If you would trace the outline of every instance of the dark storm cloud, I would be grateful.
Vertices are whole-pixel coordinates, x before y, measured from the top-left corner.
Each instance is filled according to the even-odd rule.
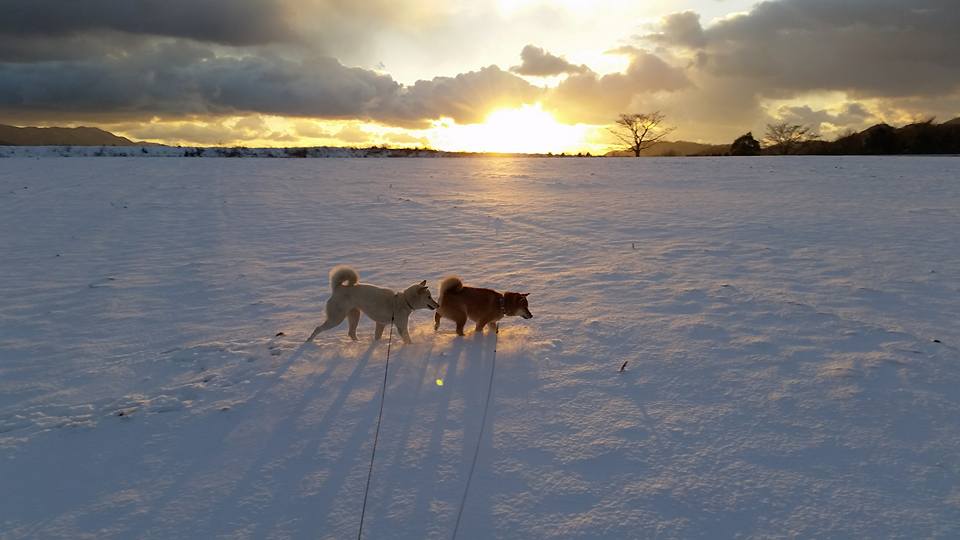
[[[0,64],[0,112],[13,116],[29,112],[65,116],[72,114],[88,115],[99,113],[137,117],[157,115],[225,114],[239,111],[283,115],[340,118],[362,116],[384,99],[393,96],[400,86],[388,76],[362,69],[345,67],[334,59],[325,57],[300,61],[264,56],[230,57],[216,56],[207,48],[181,43],[155,45],[136,55],[70,62],[18,63]]]
[[[433,31],[456,13],[442,0],[68,0],[0,0],[0,61],[58,60],[94,56],[98,54],[126,54],[131,42],[147,43],[158,38],[174,38],[229,47],[286,47],[287,52],[331,55],[337,57],[366,58],[383,32],[417,29]]]
[[[25,37],[38,36],[53,38],[105,31],[147,35],[189,38],[194,40],[231,45],[256,45],[286,40],[291,37],[291,31],[286,19],[287,13],[280,0],[0,0],[0,35]]]
[[[32,62],[77,60],[120,53],[133,54],[145,44],[143,37],[124,34],[110,33],[106,35],[79,34],[53,37],[33,35],[28,36],[0,34],[0,62]]]
[[[527,44],[521,52],[522,65],[510,67],[510,71],[523,75],[544,77],[558,75],[566,73],[583,73],[590,70],[584,65],[574,65],[563,58],[552,54],[539,47]]]
[[[761,2],[748,13],[723,19],[704,27],[695,12],[670,14],[656,32],[642,37],[652,51],[627,46],[615,51],[632,59],[625,72],[601,75],[530,44],[521,53],[522,63],[508,71],[492,66],[450,77],[437,77],[405,86],[381,72],[346,66],[334,57],[360,49],[386,28],[421,28],[456,15],[440,1],[257,0],[0,0],[0,113],[9,121],[125,120],[253,113],[318,118],[356,118],[407,127],[425,127],[433,118],[450,117],[460,123],[481,122],[492,109],[540,101],[563,122],[607,123],[622,111],[663,109],[676,121],[710,130],[711,136],[723,126],[767,120],[761,105],[771,99],[793,98],[807,92],[843,90],[851,100],[864,101],[878,117],[885,109],[878,102],[914,107],[918,103],[942,115],[950,115],[960,83],[960,11],[948,0],[917,0],[907,5],[901,0],[784,0]],[[872,117],[832,108],[828,112],[800,110],[780,112],[813,121],[832,114],[821,123],[864,122]],[[569,75],[556,88],[534,86],[514,73],[534,76]]]
[[[443,3],[438,1],[263,0],[0,0],[0,115],[24,121],[108,118],[112,121],[167,117],[256,113],[315,118],[354,118],[423,127],[432,119],[449,117],[463,123],[480,121],[494,106],[513,106],[524,102],[541,91],[515,75],[492,66],[452,77],[436,77],[405,88],[387,75],[368,69],[347,67],[324,51],[328,38],[348,30],[343,46],[369,39],[375,29],[442,18]]]
[[[30,63],[0,63],[0,113],[11,118],[92,118],[99,114],[130,119],[158,116],[171,117],[256,113],[300,117],[368,119],[401,125],[424,127],[428,120],[447,116],[461,123],[480,122],[492,108],[531,102],[542,91],[520,78],[493,66],[451,77],[439,77],[404,87],[387,75],[360,68],[347,67],[327,56],[298,61],[267,55],[235,57],[215,55],[208,47],[182,42],[168,42],[144,48],[138,54],[75,61]]]
[[[700,50],[699,66],[717,76],[732,76],[754,80],[759,92],[772,96],[808,91],[831,90],[846,91],[857,97],[880,97],[947,94],[956,91],[960,85],[960,14],[955,0],[923,0],[908,2],[897,0],[781,0],[758,3],[748,14],[725,19],[703,29],[692,14],[677,14],[666,18],[661,32],[645,38],[662,44]]]

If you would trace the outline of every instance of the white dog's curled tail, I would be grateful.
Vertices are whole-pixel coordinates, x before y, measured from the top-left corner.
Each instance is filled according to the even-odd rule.
[[[330,273],[330,279],[331,289],[335,290],[346,282],[349,287],[357,284],[359,280],[359,275],[357,271],[351,267],[345,265],[341,265],[333,268]]]
[[[439,297],[442,298],[447,292],[457,292],[463,288],[462,279],[456,276],[451,276],[443,279],[441,282],[439,289]]]

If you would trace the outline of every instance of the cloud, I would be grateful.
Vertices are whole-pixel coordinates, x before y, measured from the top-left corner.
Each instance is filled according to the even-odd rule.
[[[874,115],[861,104],[857,103],[845,103],[837,113],[824,109],[814,109],[807,105],[797,106],[783,106],[778,109],[776,116],[782,121],[813,126],[819,130],[825,123],[834,126],[846,126],[862,124],[874,118]]]
[[[300,120],[295,122],[294,123],[294,130],[297,135],[308,138],[330,138],[334,136],[336,131],[328,129],[314,121],[310,120]]]
[[[779,121],[808,126],[812,127],[815,132],[828,139],[832,138],[848,129],[862,130],[877,121],[877,117],[862,104],[855,102],[849,102],[843,104],[836,112],[826,109],[815,109],[807,105],[791,106],[782,106],[777,109],[771,121]]]
[[[401,87],[388,76],[357,68],[346,67],[330,57],[296,60],[265,56],[228,57],[216,55],[207,48],[176,42],[158,45],[136,55],[70,62],[0,63],[0,112],[10,115],[32,113],[125,115],[130,118],[169,115],[229,114],[236,112],[254,112],[266,114],[339,118],[363,116],[382,100],[391,98]]]
[[[552,54],[539,47],[527,44],[521,52],[522,65],[510,67],[510,71],[521,75],[542,77],[566,74],[584,73],[590,70],[584,65],[575,65],[558,56]]]
[[[658,56],[635,47],[622,47],[610,52],[629,56],[631,60],[625,72],[600,75],[591,71],[570,76],[551,91],[547,101],[550,109],[561,121],[604,124],[609,123],[620,113],[632,110],[637,99],[650,98],[656,94],[676,92],[691,86],[691,82],[682,69],[668,63]]]
[[[543,91],[519,77],[493,66],[451,77],[437,77],[404,87],[387,75],[360,68],[348,67],[328,56],[297,60],[263,54],[256,56],[219,56],[208,47],[177,41],[156,44],[131,55],[72,61],[25,63],[0,63],[0,114],[12,118],[57,117],[67,119],[148,119],[158,115],[169,118],[205,115],[222,116],[252,113],[270,115],[334,119],[363,119],[410,127],[426,127],[433,118],[449,117],[460,123],[479,123],[495,107],[512,107],[535,101]]]
[[[388,133],[384,135],[384,140],[392,145],[424,147],[424,148],[429,147],[430,143],[429,139],[421,136],[417,136],[407,133]]]
[[[476,6],[440,0],[136,0],[0,0],[0,114],[8,121],[114,123],[155,118],[196,124],[195,120],[257,115],[367,122],[419,129],[444,116],[463,124],[483,121],[492,110],[539,102],[562,122],[607,124],[620,112],[662,110],[683,136],[722,141],[780,117],[837,128],[884,120],[892,123],[933,114],[950,119],[960,111],[960,13],[953,0],[781,0],[760,2],[747,12],[705,23],[697,13],[686,11],[669,15],[633,45],[610,51],[630,58],[625,71],[602,75],[532,44],[522,48],[520,65],[505,70],[495,65],[467,71],[460,64],[485,65],[494,57],[509,60],[524,41],[469,48],[462,44],[498,38],[483,25],[491,23],[492,4]],[[411,84],[400,84],[392,75],[347,64],[375,65],[381,59],[389,66],[443,46],[457,51],[429,57],[454,76],[429,76]],[[509,24],[549,26],[541,9],[512,15]],[[519,75],[536,77],[567,76],[552,89],[532,84]],[[406,82],[422,71],[399,68],[395,75]],[[182,125],[202,138],[204,125]],[[544,37],[533,32],[522,39],[539,43]],[[244,126],[227,125],[232,133],[242,133]],[[379,57],[388,46],[394,57]]]
[[[141,49],[144,42],[141,37],[111,33],[100,35],[81,34],[55,37],[36,35],[7,35],[0,33],[0,62],[14,62],[21,63],[32,62],[80,60],[95,57],[103,57],[120,53],[127,54],[134,54]]]
[[[282,49],[291,56],[320,55],[369,59],[383,33],[409,32],[412,28],[427,32],[436,29],[454,16],[454,10],[442,0],[365,0],[361,2],[349,0],[0,0],[0,61],[64,60],[109,55],[125,55],[132,48],[150,44],[158,38],[172,38],[225,47],[246,48],[269,47]]]
[[[355,144],[362,143],[371,139],[373,134],[365,129],[361,126],[351,124],[340,129],[334,136],[337,139],[348,143]]]
[[[287,132],[272,130],[263,118],[255,115],[234,120],[205,120],[197,119],[181,121],[120,124],[109,126],[111,130],[124,134],[134,140],[149,140],[175,142],[179,144],[212,145],[222,146],[226,145],[247,144],[251,141],[274,144],[287,143],[297,140]]]
[[[933,96],[951,94],[960,88],[960,13],[954,0],[917,0],[906,4],[900,0],[781,0],[761,2],[747,13],[723,19],[703,29],[696,16],[688,12],[671,15],[665,19],[660,32],[644,37],[662,45],[701,50],[698,65],[716,76],[733,76],[754,80],[760,93],[770,96],[819,91],[844,91],[855,97],[895,97],[921,95]]]
[[[685,11],[668,15],[663,18],[658,32],[644,36],[645,40],[671,45],[693,48],[700,48],[706,45],[706,38],[700,22],[700,15],[691,11]]]
[[[216,122],[177,122],[175,123],[154,123],[130,126],[124,131],[137,140],[175,141],[182,144],[213,145],[221,146],[230,144],[241,139],[241,135],[234,133],[227,124]]]
[[[345,0],[105,0],[0,0],[0,113],[9,119],[118,122],[139,119],[256,114],[329,119],[354,119],[423,127],[431,120],[447,116],[461,123],[480,122],[493,107],[523,104],[541,91],[521,78],[493,66],[449,77],[438,77],[403,86],[387,75],[374,70],[347,66],[323,50],[327,48],[361,48],[379,32],[411,25],[428,27],[450,17],[450,10],[442,0],[372,0],[364,3]]]
[[[286,17],[287,11],[280,0],[84,0],[80,1],[50,0],[3,0],[0,4],[0,35],[59,37],[106,30],[125,33],[188,38],[201,41],[232,45],[250,45],[284,41],[291,37],[292,32]]]
[[[761,132],[765,123],[781,119],[817,126],[826,135],[840,133],[846,128],[860,129],[878,121],[896,123],[933,114],[956,117],[960,79],[960,12],[951,0],[916,0],[908,4],[899,0],[778,0],[758,2],[747,12],[729,16],[704,26],[697,14],[689,11],[667,15],[651,33],[638,37],[639,43],[656,46],[656,52],[675,65],[686,64],[685,73],[692,82],[690,87],[636,101],[637,106],[666,111],[669,119],[683,128],[678,134],[722,141],[750,129]]]
[[[422,80],[402,89],[389,99],[384,101],[370,113],[373,118],[385,122],[412,127],[425,127],[422,120],[448,117],[461,124],[482,122],[492,109],[515,107],[537,101],[542,94],[543,90],[514,75],[495,66],[489,66],[478,70],[460,74],[454,77],[437,77],[431,80]]]

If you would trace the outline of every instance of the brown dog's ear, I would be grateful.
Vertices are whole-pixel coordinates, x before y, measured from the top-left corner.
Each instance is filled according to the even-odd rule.
[[[420,287],[425,287],[427,282],[425,281],[427,280],[424,280],[419,283]]]
[[[520,293],[521,298],[522,297],[526,297],[529,296],[530,293]]]

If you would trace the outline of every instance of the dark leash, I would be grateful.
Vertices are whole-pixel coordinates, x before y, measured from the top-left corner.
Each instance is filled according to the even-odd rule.
[[[366,508],[377,446],[382,418],[383,411],[387,386],[387,379],[392,341],[393,330],[395,314],[391,317],[390,328],[384,373],[379,410],[372,450],[364,494],[360,522],[357,539],[361,540]]]
[[[466,484],[460,504],[453,532],[452,539],[456,539],[467,499],[472,479],[475,469],[485,428],[488,411],[491,400],[496,362],[497,346],[499,337],[496,333],[495,341],[489,380],[488,383],[487,394],[482,416],[480,431],[475,447],[471,465],[469,471]]]

